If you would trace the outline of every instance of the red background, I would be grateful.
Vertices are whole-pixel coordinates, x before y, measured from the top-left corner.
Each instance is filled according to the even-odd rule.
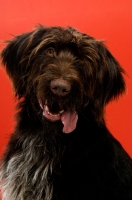
[[[39,23],[46,25],[72,26],[81,31],[93,36],[98,39],[106,39],[106,44],[114,56],[115,56],[122,66],[127,72],[128,76],[126,76],[127,90],[126,94],[116,102],[113,102],[108,105],[106,109],[106,119],[108,127],[115,137],[120,141],[127,152],[132,156],[132,117],[132,105],[131,101],[132,97],[132,49],[132,0],[67,0],[65,1],[59,0],[0,0],[0,42],[5,39],[9,39],[14,35],[31,30],[35,26]],[[0,67],[0,154],[2,154],[4,148],[13,129],[14,101],[10,83],[3,69]],[[4,48],[1,42],[0,49]]]

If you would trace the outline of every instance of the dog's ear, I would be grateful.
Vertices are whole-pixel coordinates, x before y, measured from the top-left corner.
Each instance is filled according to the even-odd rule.
[[[92,82],[91,93],[92,94],[90,98],[91,100],[91,106],[92,111],[96,117],[97,121],[102,121],[104,114],[104,109],[107,103],[108,103],[112,100],[117,98],[122,94],[124,93],[126,88],[125,83],[124,77],[125,71],[123,70],[118,62],[105,45],[102,41],[98,41],[94,39],[90,39],[88,43],[87,51],[86,51],[88,63],[88,70],[90,65],[90,71],[92,71],[90,81],[88,77],[88,81]]]
[[[4,65],[5,69],[13,84],[13,87],[15,91],[15,95],[19,98],[23,97],[27,95],[27,91],[31,84],[27,82],[30,80],[34,77],[31,77],[35,71],[36,69],[36,71],[39,69],[35,68],[33,73],[33,67],[32,67],[35,62],[34,60],[33,62],[33,55],[31,60],[31,54],[35,54],[36,50],[35,48],[38,47],[41,42],[43,35],[45,34],[46,28],[39,26],[39,27],[30,32],[25,33],[17,36],[12,39],[13,40],[7,41],[6,47],[2,50],[1,55],[2,64]]]
[[[20,97],[24,95],[25,89],[25,77],[27,73],[27,69],[25,65],[25,69],[24,67],[23,69],[21,65],[22,55],[24,51],[24,48],[26,48],[26,42],[28,34],[23,34],[18,36],[17,36],[12,39],[13,40],[8,41],[6,46],[1,53],[2,64],[3,64],[6,70],[6,72],[10,78],[13,84],[13,87],[15,91],[16,96],[18,96]]]
[[[110,52],[108,49],[102,42],[98,41],[95,44],[98,54],[99,60],[98,58],[97,65],[98,63],[97,81],[95,90],[95,94],[98,96],[103,95],[103,100],[102,98],[103,104],[106,104],[113,99],[115,99],[119,97],[119,95],[123,94],[125,91],[126,86],[125,85],[125,81],[123,76],[125,73],[124,69],[121,67],[119,63],[116,59]],[[98,85],[102,92],[102,94],[101,95],[97,87]]]

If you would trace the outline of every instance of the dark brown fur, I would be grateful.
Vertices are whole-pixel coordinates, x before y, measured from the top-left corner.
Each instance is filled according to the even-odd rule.
[[[18,100],[16,119],[17,123],[2,160],[1,172],[3,200],[71,200],[109,200],[113,199],[124,200],[132,200],[132,164],[131,159],[119,143],[109,132],[105,124],[104,113],[106,104],[120,95],[125,92],[125,82],[123,76],[124,71],[116,60],[111,54],[102,41],[97,40],[70,27],[66,28],[58,27],[47,27],[39,26],[33,31],[14,37],[3,50],[1,54],[2,61],[9,76],[13,84],[16,96]],[[53,115],[63,109],[65,112],[75,112],[75,119],[78,114],[78,121],[75,129],[67,134],[62,131],[63,125],[61,120],[54,121],[46,119],[43,115],[43,108],[47,104],[49,110]]]

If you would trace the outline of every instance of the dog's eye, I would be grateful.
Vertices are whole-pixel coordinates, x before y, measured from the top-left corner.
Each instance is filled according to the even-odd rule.
[[[51,56],[52,58],[54,56],[55,52],[54,48],[51,47],[46,50],[47,55]]]

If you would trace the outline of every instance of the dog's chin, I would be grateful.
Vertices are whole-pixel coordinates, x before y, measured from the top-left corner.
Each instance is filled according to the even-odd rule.
[[[44,105],[43,106],[40,102],[40,107],[42,108],[43,112],[43,116],[47,119],[53,122],[60,120],[64,126],[63,125],[63,129],[62,131],[67,134],[73,132],[71,131],[75,130],[77,124],[78,118],[78,114],[74,111],[76,110],[64,111],[66,110],[61,110],[56,113],[51,113],[50,110],[46,104]]]

